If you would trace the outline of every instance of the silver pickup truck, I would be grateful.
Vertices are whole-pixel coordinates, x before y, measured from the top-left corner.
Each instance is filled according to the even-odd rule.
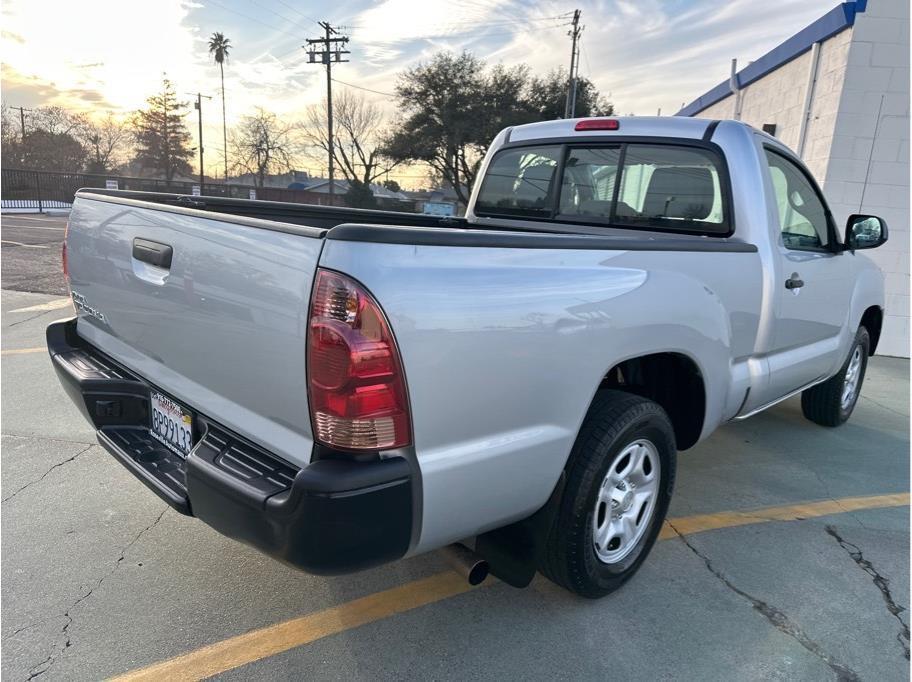
[[[791,151],[773,138],[735,121],[637,117],[564,120],[507,128],[491,143],[464,219],[220,198],[87,189],[76,194],[62,256],[77,316],[48,327],[48,347],[59,378],[113,457],[174,508],[296,567],[318,574],[346,573],[447,546],[474,582],[489,570],[513,586],[527,585],[537,571],[581,596],[598,597],[615,590],[639,568],[657,537],[672,495],[677,451],[689,449],[724,423],[742,419],[800,392],[805,417],[821,426],[838,426],[851,415],[883,320],[883,282],[879,270],[859,251],[885,242],[888,228],[880,218],[853,214],[841,234],[813,177]]]

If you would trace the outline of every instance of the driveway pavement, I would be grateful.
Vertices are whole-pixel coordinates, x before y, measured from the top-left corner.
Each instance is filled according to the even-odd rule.
[[[470,590],[433,554],[345,577],[325,578],[298,573],[171,511],[96,444],[93,434],[60,388],[43,347],[45,324],[70,313],[58,296],[2,291],[2,667],[4,680],[100,679],[138,670],[130,679],[188,679],[214,675],[223,679],[498,679],[907,680],[909,676],[909,366],[907,360],[873,357],[860,402],[849,425],[829,430],[804,421],[796,398],[742,423],[727,426],[681,458],[670,524],[640,573],[618,593],[596,602],[576,598],[539,577],[524,591],[494,581]],[[4,284],[9,261],[4,240]]]

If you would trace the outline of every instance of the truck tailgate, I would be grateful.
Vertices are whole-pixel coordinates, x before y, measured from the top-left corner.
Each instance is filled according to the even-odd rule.
[[[78,334],[176,400],[263,446],[292,463],[302,465],[309,461],[312,443],[307,401],[305,341],[310,291],[323,241],[323,230],[155,205],[145,202],[80,193],[71,212],[67,241],[67,254],[70,284],[79,315]],[[166,267],[167,246],[171,248],[171,266]]]

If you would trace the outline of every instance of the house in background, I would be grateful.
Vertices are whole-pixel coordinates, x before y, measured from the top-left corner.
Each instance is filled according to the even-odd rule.
[[[409,211],[414,210],[414,202],[404,192],[395,192],[377,183],[371,183],[370,188],[379,208],[388,210]],[[318,178],[311,178],[307,181],[289,184],[287,188],[304,191],[307,197],[306,203],[321,205],[330,205],[329,189],[330,185],[328,179]],[[345,205],[344,198],[349,189],[349,182],[344,179],[333,179],[333,186],[334,195],[332,205]]]
[[[434,215],[451,216],[464,214],[464,208],[459,204],[457,196],[451,186],[433,189],[412,191],[405,192],[415,204],[415,212]]]
[[[841,233],[850,213],[865,213],[881,216],[889,224],[890,240],[881,248],[866,252],[885,272],[886,310],[878,353],[909,357],[910,209],[910,0],[856,0],[841,4],[763,56],[684,107],[677,115],[722,119],[740,119],[779,138],[801,157],[823,188]]]

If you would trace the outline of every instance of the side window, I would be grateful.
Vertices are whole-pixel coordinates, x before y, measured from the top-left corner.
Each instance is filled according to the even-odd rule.
[[[819,249],[827,247],[829,240],[829,231],[826,209],[819,195],[802,170],[793,162],[784,156],[767,149],[766,156],[778,210],[783,246],[792,249]]]
[[[536,217],[551,217],[553,189],[561,148],[557,146],[532,148],[522,148],[504,151],[496,156],[488,168],[476,202],[476,211],[487,214]]]

